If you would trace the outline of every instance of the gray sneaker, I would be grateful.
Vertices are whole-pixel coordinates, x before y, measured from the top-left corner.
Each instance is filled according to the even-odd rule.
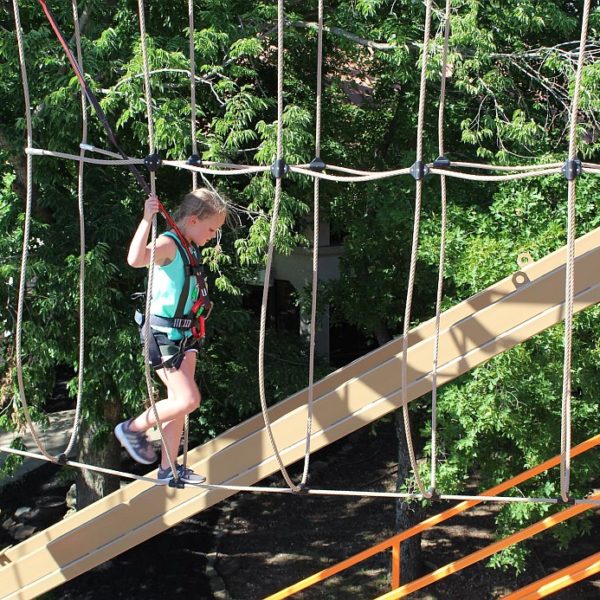
[[[197,474],[191,469],[176,463],[176,469],[178,473],[179,479],[182,483],[195,484],[200,484],[205,482],[207,478],[202,475]],[[157,478],[159,485],[168,485],[173,479],[171,468],[169,466],[165,469],[159,466]]]
[[[132,432],[129,428],[130,420],[120,423],[116,426],[114,432],[118,440],[128,453],[136,462],[147,465],[152,464],[157,461],[157,456],[156,452],[144,433],[140,432]]]

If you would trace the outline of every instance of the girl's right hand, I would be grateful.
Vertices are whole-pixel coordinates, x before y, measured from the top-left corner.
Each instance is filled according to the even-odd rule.
[[[156,195],[150,194],[145,202],[144,209],[144,220],[148,221],[152,220],[153,215],[159,212],[159,200]]]

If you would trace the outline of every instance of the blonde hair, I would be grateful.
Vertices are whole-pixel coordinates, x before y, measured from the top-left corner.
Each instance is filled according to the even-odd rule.
[[[226,220],[229,213],[229,209],[226,201],[215,192],[205,188],[197,188],[185,196],[180,205],[173,214],[173,219],[178,225],[182,223],[185,218],[192,215],[201,220],[209,218],[216,214],[223,214]]]

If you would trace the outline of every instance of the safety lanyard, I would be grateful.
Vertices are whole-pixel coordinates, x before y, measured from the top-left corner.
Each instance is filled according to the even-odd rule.
[[[92,92],[76,59],[68,45],[65,38],[58,25],[55,16],[47,5],[45,0],[39,0],[40,3],[50,25],[64,50],[71,65],[89,102],[93,107],[106,131],[111,144],[122,158],[127,159],[128,157],[119,145],[117,138],[98,100]],[[203,301],[196,309],[204,308],[206,318],[212,307],[208,294],[208,289],[203,275],[200,270],[198,262],[192,251],[189,243],[185,238],[172,218],[159,200],[159,210],[167,222],[169,226],[174,232],[185,251],[190,263],[190,268],[195,276],[200,296]],[[127,164],[128,168],[148,196],[152,192],[146,180],[134,164]]]

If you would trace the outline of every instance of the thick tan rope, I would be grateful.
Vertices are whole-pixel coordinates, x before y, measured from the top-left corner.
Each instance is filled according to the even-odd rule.
[[[197,112],[196,103],[195,70],[195,54],[194,33],[195,29],[194,22],[194,8],[193,4],[194,0],[188,0],[189,45],[190,79],[191,125],[192,155],[197,155],[198,153],[196,134],[196,116]],[[189,414],[186,414],[184,419],[183,438],[183,456],[182,460],[184,469],[187,465],[187,461],[189,446]],[[192,171],[192,191],[198,187],[198,171]]]
[[[189,41],[190,82],[191,118],[191,129],[192,151],[192,155],[198,155],[198,151],[196,135],[196,113],[197,115],[196,100],[195,71],[195,54],[194,33],[195,29],[194,22],[194,0],[188,0]],[[198,185],[197,175],[197,171],[192,171],[192,189],[196,189]]]
[[[16,360],[19,394],[26,422],[35,443],[40,452],[49,460],[53,462],[63,461],[72,451],[77,440],[81,415],[83,380],[84,342],[84,286],[85,272],[84,268],[85,252],[82,194],[82,174],[80,174],[78,197],[79,201],[80,229],[81,238],[80,277],[79,380],[74,425],[66,449],[55,457],[49,454],[35,428],[30,412],[24,388],[22,358],[22,327],[24,303],[26,291],[26,276],[29,246],[32,204],[33,184],[33,171],[32,154],[27,153],[26,166],[26,211],[23,238],[23,246],[17,315],[16,338]],[[27,72],[25,59],[23,35],[18,4],[18,0],[13,0],[13,8],[23,91],[26,114],[27,147],[32,148],[33,140],[30,97]],[[79,59],[81,64],[81,56],[80,45],[78,45]],[[84,117],[84,137],[86,130],[86,122]],[[75,33],[80,34],[78,25]]]
[[[561,452],[560,477],[561,497],[565,502],[569,498],[570,476],[571,414],[571,378],[572,356],[572,338],[574,303],[574,279],[576,220],[576,177],[568,181],[568,212],[567,235],[567,251],[565,291],[564,361],[561,418]],[[586,0],[584,4],[578,62],[571,111],[569,154],[568,159],[574,161],[577,157],[577,134],[576,130],[578,119],[579,97],[582,83],[591,0]]]
[[[307,420],[304,465],[301,483],[306,486],[308,474],[310,458],[312,427],[314,395],[314,376],[317,308],[318,294],[319,233],[320,229],[320,179],[314,179],[313,186],[313,245],[311,311],[309,347],[309,380],[307,402]],[[318,25],[316,91],[315,132],[315,157],[320,157],[321,147],[322,100],[322,74],[323,52],[323,17],[324,11],[323,0],[318,1]]]
[[[412,493],[364,491],[352,491],[321,489],[307,489],[305,494],[318,496],[404,499],[412,499],[419,500],[424,499],[424,495]],[[531,503],[560,504],[561,500],[553,498],[534,497],[530,498],[505,496],[478,495],[440,495],[438,499],[444,501],[472,501],[510,503]],[[186,484],[192,487],[204,489],[207,491],[216,490],[270,494],[290,494],[295,493],[290,488],[201,483],[203,484]],[[77,468],[149,483],[156,485],[164,483],[157,479],[73,461],[67,461],[65,465]],[[49,459],[43,455],[1,446],[0,451],[29,458],[48,461]],[[595,506],[600,506],[600,500],[591,498],[583,498],[581,499],[571,499],[569,503]]]
[[[432,167],[430,170],[430,174],[435,174],[467,180],[487,182],[497,182],[518,180],[533,177],[545,176],[560,173],[560,169],[558,168],[539,169],[526,172],[517,173],[510,175],[506,175],[484,176],[461,172],[459,171],[449,170]]]
[[[453,170],[435,168],[432,163],[427,163],[430,175],[440,175],[473,181],[492,182],[499,182],[551,175],[560,173],[564,163],[552,163],[539,165],[517,166],[499,166],[471,163],[452,162]],[[310,170],[307,165],[288,165],[290,172],[298,173],[309,177],[337,182],[365,182],[411,174],[409,168],[380,172],[361,171],[327,164],[327,170],[357,174],[348,177]],[[217,176],[228,176],[251,175],[270,171],[270,166],[249,166],[209,161],[205,161],[202,167],[188,164],[186,160],[162,160],[162,165]],[[135,164],[142,165],[145,160],[132,158],[124,159],[113,153],[87,145],[85,149],[111,156],[120,157],[113,160],[98,159],[38,148],[27,148],[26,153],[33,155],[54,157],[106,166]],[[469,168],[502,171],[519,171],[510,175],[483,176],[460,171],[454,168],[463,164]],[[582,173],[597,174],[600,165],[592,163],[582,163]],[[227,167],[227,169],[217,169],[212,167]]]
[[[411,255],[404,320],[402,343],[401,364],[402,392],[401,398],[402,410],[407,445],[410,461],[416,484],[423,496],[427,498],[432,497],[432,492],[426,490],[421,480],[415,455],[410,422],[408,394],[408,336],[410,328],[411,312],[415,278],[419,239],[420,217],[423,179],[418,179],[416,183],[414,221]],[[421,82],[417,131],[416,161],[423,161],[423,142],[425,111],[426,85],[426,76],[428,61],[432,9],[432,0],[427,0],[426,8],[425,26],[422,57]]]
[[[25,295],[26,291],[27,267],[30,233],[32,206],[33,182],[33,167],[31,154],[27,154],[26,165],[26,204],[21,265],[17,313],[16,336],[16,358],[17,376],[20,400],[25,418],[29,429],[38,449],[49,461],[56,462],[56,458],[48,453],[36,430],[31,417],[25,391],[23,379],[22,350],[22,326]],[[13,8],[23,91],[24,95],[26,124],[27,146],[32,147],[33,141],[30,97],[24,50],[24,43],[18,4],[18,0],[13,0]]]
[[[78,369],[78,381],[77,396],[73,430],[64,453],[66,457],[72,452],[78,437],[81,419],[84,379],[85,335],[85,254],[86,245],[85,241],[84,196],[84,162],[80,160],[78,174],[78,205],[80,240],[79,302],[79,346]],[[77,4],[77,0],[72,0],[72,6],[77,56],[77,60],[82,73],[84,72],[79,19]],[[88,127],[87,112],[87,102],[84,90],[82,88],[81,93],[82,121],[82,136],[80,146],[80,156],[85,157],[85,146],[87,142]]]
[[[78,387],[74,423],[65,451],[53,457],[46,450],[36,430],[31,418],[24,388],[22,368],[22,320],[30,230],[33,175],[32,155],[27,153],[27,188],[26,213],[18,307],[16,345],[18,382],[21,401],[26,421],[36,445],[42,454],[54,462],[62,460],[72,452],[78,437],[81,418],[81,413],[84,367],[84,330],[85,248],[85,229],[83,207],[83,162],[79,162],[78,197],[80,235],[80,274],[79,297],[79,366]],[[32,126],[28,80],[25,61],[23,37],[17,0],[13,4],[26,111],[27,146],[32,147]],[[79,65],[82,65],[82,58],[79,25],[76,4],[73,5],[76,39]],[[85,97],[82,92],[82,108],[83,122],[82,143],[86,143],[87,131],[87,121]]]
[[[301,487],[295,484],[291,479],[281,457],[274,438],[267,407],[265,387],[265,372],[264,365],[266,326],[269,286],[272,270],[272,265],[279,211],[282,193],[282,177],[276,177],[275,194],[268,247],[261,307],[258,364],[259,394],[262,413],[270,443],[279,466],[280,471],[290,489],[295,492],[301,491]],[[284,54],[283,50],[284,34],[284,0],[278,0],[278,34],[277,87],[277,140],[276,161],[283,161],[283,74]]]
[[[432,371],[431,448],[431,465],[430,488],[433,495],[436,491],[437,447],[437,386],[441,311],[446,251],[447,215],[447,183],[446,178],[443,174],[440,178],[441,192],[441,224],[438,281],[437,286],[434,343]],[[450,27],[450,20],[451,0],[446,0],[444,39],[442,65],[440,99],[438,117],[438,149],[440,158],[445,155],[444,132],[447,70]]]
[[[152,334],[150,326],[150,308],[152,297],[157,231],[157,216],[155,212],[152,221],[151,244],[151,254],[149,266],[144,327],[144,356],[146,385],[152,409],[161,440],[173,477],[176,482],[180,479],[175,464],[175,457],[171,457],[168,451],[163,428],[156,405],[150,367],[149,339]],[[144,76],[144,88],[147,113],[149,151],[152,155],[155,151],[155,144],[149,64],[146,40],[145,13],[144,0],[138,0],[139,24]],[[151,194],[156,195],[156,182],[155,171],[150,171],[150,180]]]

